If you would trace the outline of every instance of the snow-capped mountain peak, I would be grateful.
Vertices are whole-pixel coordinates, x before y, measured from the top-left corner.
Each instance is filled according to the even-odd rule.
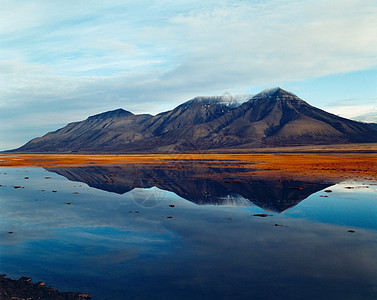
[[[187,102],[191,103],[195,103],[210,104],[214,103],[215,104],[220,104],[225,105],[231,107],[237,107],[241,105],[243,103],[251,99],[254,95],[250,94],[244,94],[234,95],[227,93],[224,94],[220,96],[199,96]]]

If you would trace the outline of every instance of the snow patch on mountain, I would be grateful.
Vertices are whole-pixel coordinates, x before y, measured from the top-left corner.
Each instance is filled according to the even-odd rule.
[[[283,100],[296,101],[305,102],[296,95],[279,87],[275,87],[273,88],[268,88],[255,95],[251,100],[251,101],[264,100],[275,98],[278,100]]]
[[[267,88],[262,91],[259,93],[260,95],[269,96],[273,95],[275,93],[281,89],[280,87],[274,87],[270,88]]]
[[[197,97],[187,102],[191,103],[195,103],[210,104],[214,103],[216,104],[220,104],[232,107],[237,107],[241,105],[243,103],[251,99],[254,95],[250,94],[242,94],[234,95],[227,93],[224,94],[220,96],[201,96]]]

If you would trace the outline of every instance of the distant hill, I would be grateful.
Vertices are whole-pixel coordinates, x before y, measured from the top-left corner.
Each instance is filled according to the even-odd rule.
[[[154,116],[147,114],[136,115],[123,109],[114,110],[92,116],[83,121],[71,123],[58,130],[32,140],[23,146],[11,151],[28,153],[39,152],[120,152],[181,152],[185,151],[246,148],[314,145],[377,142],[377,129],[376,124],[368,124],[343,118],[312,106],[292,93],[280,88],[271,88],[253,96],[232,97],[228,95],[213,97],[197,97],[182,104],[171,110]]]

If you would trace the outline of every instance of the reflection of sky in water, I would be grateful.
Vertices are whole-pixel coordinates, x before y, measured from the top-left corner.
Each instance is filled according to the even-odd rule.
[[[376,197],[377,186],[368,184],[368,188],[359,183],[346,183],[329,187],[331,193],[317,192],[288,211],[265,218],[251,216],[264,211],[256,206],[246,207],[198,206],[171,193],[156,188],[140,189],[121,195],[91,188],[83,183],[69,181],[63,177],[39,168],[0,168],[0,236],[0,272],[5,273],[10,277],[31,276],[34,282],[42,280],[60,290],[89,292],[99,299],[119,299],[125,297],[145,299],[161,298],[186,299],[238,299],[377,299],[377,252]],[[356,233],[349,233],[348,229],[355,229]],[[14,189],[15,184],[25,188]],[[346,189],[351,186],[360,188]]]
[[[321,222],[357,227],[361,227],[373,229],[377,229],[377,185],[372,185],[364,184],[356,182],[343,182],[327,188],[332,193],[321,192],[315,193],[293,208],[285,212],[286,216],[304,218]]]

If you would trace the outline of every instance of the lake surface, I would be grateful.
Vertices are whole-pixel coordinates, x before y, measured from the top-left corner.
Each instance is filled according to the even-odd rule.
[[[32,277],[33,282],[43,281],[60,291],[76,291],[90,293],[94,299],[348,299],[377,299],[377,185],[376,181],[318,182],[260,179],[237,181],[221,176],[221,170],[211,170],[211,176],[200,176],[209,172],[204,167],[166,169],[140,165],[108,166],[32,168],[0,168],[0,272],[14,279],[24,276]]]

